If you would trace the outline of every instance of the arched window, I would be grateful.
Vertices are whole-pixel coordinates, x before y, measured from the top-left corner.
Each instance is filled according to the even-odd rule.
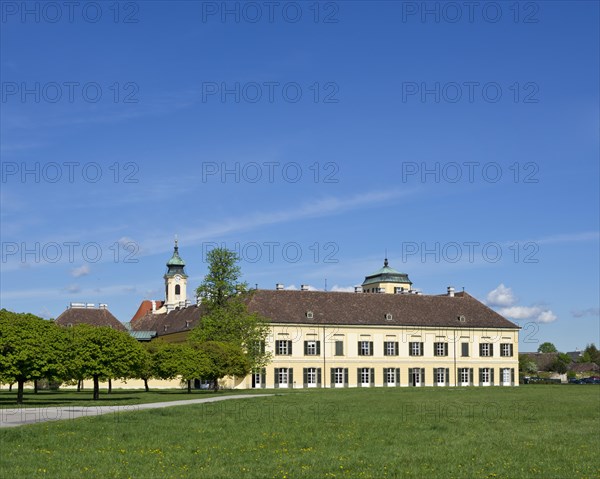
[[[175,295],[180,295],[181,291],[181,289],[180,285],[175,285]]]

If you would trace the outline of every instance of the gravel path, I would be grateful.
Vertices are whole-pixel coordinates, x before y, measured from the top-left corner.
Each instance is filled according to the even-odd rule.
[[[55,407],[27,408],[17,407],[9,409],[0,409],[0,427],[13,427],[43,422],[59,420],[75,419],[81,417],[88,417],[111,413],[139,411],[140,410],[161,408],[214,402],[235,399],[246,399],[256,397],[263,397],[272,396],[272,394],[257,394],[249,395],[235,395],[196,399],[129,405],[97,406],[67,406]]]

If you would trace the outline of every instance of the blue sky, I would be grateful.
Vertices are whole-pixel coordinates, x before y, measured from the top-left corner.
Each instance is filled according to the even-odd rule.
[[[599,3],[593,2],[505,2],[466,6],[463,2],[284,2],[272,7],[266,2],[154,2],[82,3],[71,11],[61,2],[1,2],[1,224],[2,250],[0,298],[2,308],[56,318],[70,302],[106,303],[119,320],[129,321],[142,299],[163,299],[163,274],[177,234],[188,271],[190,298],[206,272],[204,253],[215,243],[240,251],[245,281],[260,288],[308,286],[347,291],[381,266],[386,252],[391,266],[408,274],[415,287],[427,294],[443,294],[448,284],[471,293],[523,327],[520,350],[535,350],[540,342],[552,341],[563,351],[599,342]]]

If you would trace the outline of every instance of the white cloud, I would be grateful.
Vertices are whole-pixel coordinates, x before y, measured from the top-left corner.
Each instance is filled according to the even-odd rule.
[[[594,307],[580,310],[572,310],[571,312],[574,317],[579,318],[586,316],[589,316],[596,317],[600,316],[600,308],[592,308]]]
[[[77,278],[78,277],[89,275],[91,271],[89,265],[85,264],[81,266],[71,270],[71,274],[72,276]]]
[[[334,285],[331,289],[332,292],[354,292],[354,286],[342,286]]]
[[[518,301],[511,288],[501,283],[498,287],[488,293],[486,297],[486,301],[489,306],[498,308],[498,312],[502,315],[513,320],[529,320],[541,323],[549,323],[557,320],[558,318],[551,310],[539,305],[527,306],[523,306],[516,304]]]
[[[502,282],[498,287],[488,293],[486,297],[487,303],[491,306],[499,306],[506,307],[514,305],[516,303],[516,299],[511,288],[506,287]]]
[[[508,318],[516,320],[532,320],[541,323],[549,323],[558,319],[556,315],[551,310],[543,308],[539,306],[510,306],[512,307],[500,308],[499,313]]]

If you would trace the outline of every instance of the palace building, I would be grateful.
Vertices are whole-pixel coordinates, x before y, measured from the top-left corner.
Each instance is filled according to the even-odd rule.
[[[407,274],[401,273],[390,267],[386,258],[383,268],[365,277],[361,287],[356,287],[354,293],[340,292],[309,291],[304,285],[300,290],[286,290],[280,283],[272,290],[256,289],[248,300],[248,310],[262,314],[271,322],[271,333],[265,346],[273,355],[273,360],[267,367],[246,377],[229,378],[223,381],[223,388],[264,388],[450,386],[518,386],[518,341],[519,327],[465,292],[456,292],[449,286],[444,294],[428,295],[414,290]],[[132,335],[140,340],[151,340],[158,337],[173,342],[185,341],[190,330],[199,324],[203,310],[202,304],[188,302],[186,294],[188,277],[176,242],[165,276],[165,299],[160,301],[143,301],[130,322],[126,324]]]

